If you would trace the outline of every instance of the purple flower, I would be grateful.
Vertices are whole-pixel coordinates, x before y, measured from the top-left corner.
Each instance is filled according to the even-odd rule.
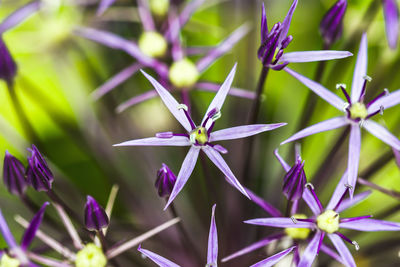
[[[369,132],[395,149],[400,150],[400,140],[392,134],[385,128],[372,120],[372,117],[383,112],[383,110],[394,106],[400,103],[400,89],[390,94],[385,90],[379,95],[367,104],[364,103],[367,82],[371,79],[366,75],[367,71],[367,38],[365,33],[362,38],[355,68],[350,96],[346,91],[345,85],[339,84],[337,87],[341,89],[346,98],[346,102],[319,84],[307,78],[288,68],[284,69],[289,73],[326,101],[341,111],[345,111],[345,115],[324,121],[304,129],[300,131],[281,143],[280,145],[317,133],[349,125],[350,129],[348,164],[348,182],[353,190],[349,190],[352,196],[355,187],[357,178],[360,153],[361,139],[361,128],[365,128]]]
[[[109,223],[109,219],[105,211],[97,202],[93,197],[89,196],[87,196],[87,201],[85,205],[85,213],[84,211],[85,216],[84,218],[86,230],[87,229],[90,231],[99,231],[103,228],[104,228],[108,227]]]
[[[386,34],[387,40],[391,49],[395,49],[397,47],[399,30],[399,14],[398,7],[396,1],[397,0],[382,0],[384,14],[385,20],[385,24]]]
[[[212,143],[216,141],[237,139],[254,135],[263,132],[275,129],[285,125],[285,123],[271,124],[259,124],[240,126],[234,127],[212,132],[215,122],[221,115],[221,109],[231,86],[236,69],[235,65],[216,95],[210,104],[200,125],[196,126],[189,114],[187,106],[178,103],[168,91],[153,78],[144,72],[143,73],[152,84],[159,94],[162,100],[169,110],[185,129],[187,133],[175,133],[171,132],[157,133],[155,137],[133,140],[114,145],[117,146],[191,146],[178,174],[176,182],[166,205],[165,210],[182,189],[190,176],[195,166],[198,157],[201,149],[209,158],[222,172],[233,186],[246,196],[248,196],[244,189],[230,169],[221,155],[228,152],[225,148],[217,144]]]
[[[161,197],[168,197],[171,193],[176,182],[176,177],[175,175],[166,164],[163,163],[161,168],[157,171],[157,178],[155,184],[156,189],[157,187],[158,195]]]
[[[343,240],[355,246],[356,250],[360,249],[357,242],[351,240],[339,231],[341,228],[350,229],[361,231],[400,231],[400,223],[370,219],[371,215],[348,218],[341,218],[340,213],[366,197],[370,192],[367,191],[356,196],[352,199],[345,199],[345,196],[349,190],[349,185],[346,184],[347,180],[347,174],[345,173],[336,188],[326,208],[323,207],[315,192],[311,184],[306,185],[307,189],[303,192],[303,199],[309,207],[314,215],[307,219],[293,217],[289,218],[280,217],[252,219],[244,222],[251,224],[282,228],[308,228],[316,231],[303,254],[300,258],[299,267],[310,267],[321,248],[323,240],[326,234],[340,255],[343,263],[347,266],[356,266],[353,258],[350,252],[344,243]]]
[[[338,0],[327,12],[324,16],[320,24],[320,32],[324,40],[324,44],[329,47],[331,45],[335,42],[341,37],[343,29],[343,19],[347,6],[347,0]]]
[[[296,52],[284,53],[284,49],[288,46],[293,39],[291,35],[287,35],[288,33],[293,14],[299,0],[294,0],[285,18],[282,23],[278,22],[268,31],[267,19],[264,4],[262,4],[261,29],[261,44],[258,50],[258,57],[266,68],[271,68],[275,70],[280,70],[286,67],[290,62],[310,62],[344,58],[352,55],[352,53],[345,51],[316,51]]]
[[[17,244],[6,222],[0,208],[0,230],[2,235],[8,246],[7,252],[3,251],[0,251],[0,266],[12,266],[7,264],[13,262],[21,266],[26,266],[33,267],[37,265],[30,262],[28,258],[27,250],[29,246],[32,242],[37,232],[42,221],[46,206],[50,204],[46,201],[35,215],[31,221],[24,234],[21,241],[21,245],[17,245]]]
[[[3,175],[4,183],[10,193],[17,195],[23,195],[27,188],[28,184],[25,175],[25,168],[21,162],[7,151],[5,153],[3,168]]]
[[[51,189],[54,178],[52,173],[47,164],[47,163],[35,145],[32,145],[32,149],[29,149],[31,153],[31,157],[28,157],[28,166],[26,171],[28,183],[32,186],[38,191],[48,191]]]

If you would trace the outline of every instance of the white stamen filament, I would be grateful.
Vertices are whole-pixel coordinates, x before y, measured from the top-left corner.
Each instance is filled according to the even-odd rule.
[[[69,234],[71,238],[76,249],[80,250],[84,247],[82,244],[82,242],[77,232],[70,219],[63,208],[58,204],[54,203],[53,204]]]
[[[28,256],[33,260],[47,266],[58,267],[70,267],[72,266],[68,264],[52,258],[46,257],[36,254],[32,252],[28,252]]]
[[[188,111],[188,109],[187,105],[183,104],[179,104],[177,107],[178,110],[185,109],[183,110]]]

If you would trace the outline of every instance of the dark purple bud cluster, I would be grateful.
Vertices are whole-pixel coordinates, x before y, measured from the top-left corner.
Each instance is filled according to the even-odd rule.
[[[320,24],[320,32],[324,40],[324,44],[328,47],[337,41],[341,37],[343,29],[343,19],[347,6],[347,0],[339,0],[330,8],[324,16]]]
[[[161,197],[168,197],[171,193],[176,181],[176,177],[175,175],[166,164],[163,163],[161,168],[157,171],[157,178],[155,183],[155,187],[157,188],[158,195]]]
[[[298,157],[295,163],[291,168],[286,174],[284,178],[283,187],[283,193],[288,200],[290,201],[294,201],[299,200],[302,196],[304,189],[305,185],[307,182],[306,176],[304,170],[304,161],[302,161],[300,157]]]
[[[6,151],[4,159],[3,171],[3,175],[4,183],[7,188],[9,192],[15,195],[23,195],[27,188],[28,184],[25,175],[25,168],[23,164],[16,158],[7,151]]]
[[[108,227],[109,223],[109,219],[105,211],[97,202],[93,197],[89,196],[87,196],[87,201],[85,205],[84,219],[85,225],[86,228],[91,231],[99,231],[103,228],[104,228]]]
[[[33,187],[38,191],[48,191],[51,189],[54,178],[52,173],[43,157],[35,145],[32,145],[32,149],[29,149],[31,153],[31,157],[28,157],[28,166],[26,172],[29,184]]]
[[[17,72],[17,66],[10,53],[6,45],[0,37],[0,79],[4,79],[7,83],[12,84]]]

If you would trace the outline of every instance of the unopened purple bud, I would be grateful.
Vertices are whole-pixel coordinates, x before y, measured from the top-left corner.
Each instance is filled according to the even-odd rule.
[[[155,183],[155,187],[156,187],[158,191],[158,195],[161,197],[168,197],[171,193],[175,184],[176,180],[176,178],[175,174],[171,171],[167,165],[163,163],[161,168],[157,171],[157,178]]]
[[[103,228],[104,228],[108,227],[109,223],[109,219],[105,211],[97,202],[94,198],[88,195],[87,197],[87,201],[85,205],[85,218],[84,216],[85,227],[90,231],[99,231]]]
[[[302,162],[300,158],[298,158],[295,163],[292,167],[286,174],[284,178],[283,189],[283,193],[289,201],[294,201],[300,199],[302,196],[306,182],[306,176],[304,170],[304,162]]]
[[[28,183],[32,186],[38,191],[48,191],[51,189],[53,180],[54,180],[53,175],[48,166],[47,163],[35,145],[32,145],[32,149],[30,149],[31,157],[28,157],[28,167],[26,171]]]
[[[10,53],[6,45],[0,36],[0,79],[2,79],[6,81],[6,82],[10,84],[12,83],[17,72],[17,66]]]
[[[3,175],[4,183],[10,193],[17,195],[21,195],[25,192],[28,185],[25,176],[25,168],[21,162],[7,151],[5,153],[3,169]]]
[[[320,27],[320,32],[324,40],[325,45],[329,46],[335,42],[341,37],[343,29],[343,19],[347,6],[347,0],[339,0],[332,6],[324,16],[321,22]]]

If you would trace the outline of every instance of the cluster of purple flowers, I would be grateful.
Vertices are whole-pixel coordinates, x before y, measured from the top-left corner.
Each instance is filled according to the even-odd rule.
[[[343,265],[352,267],[357,265],[345,242],[360,250],[358,243],[342,233],[342,229],[361,231],[400,231],[400,223],[373,219],[371,214],[354,217],[342,217],[341,213],[369,196],[371,191],[355,194],[358,177],[361,143],[361,128],[365,129],[391,147],[400,166],[400,140],[384,127],[372,119],[400,103],[400,90],[390,92],[386,89],[370,101],[365,101],[368,83],[372,79],[367,75],[368,45],[366,33],[362,34],[354,71],[351,92],[344,83],[336,86],[344,95],[344,100],[320,84],[289,68],[289,64],[347,58],[353,54],[346,51],[327,50],[341,37],[343,30],[343,19],[347,6],[347,0],[338,0],[327,13],[319,26],[326,50],[316,51],[286,52],[287,47],[296,40],[289,34],[290,26],[298,1],[294,0],[285,18],[268,29],[266,11],[263,4],[261,10],[261,42],[256,55],[263,65],[258,88],[255,93],[232,86],[236,70],[236,63],[221,85],[206,81],[200,81],[201,74],[219,58],[231,50],[249,31],[249,26],[245,24],[236,30],[218,45],[209,49],[195,63],[188,56],[199,54],[196,50],[185,46],[180,37],[180,32],[191,16],[204,1],[194,0],[184,4],[179,1],[157,0],[137,0],[137,8],[144,29],[137,42],[129,40],[110,32],[87,27],[76,27],[75,34],[129,54],[135,61],[93,92],[91,98],[98,100],[140,70],[155,89],[133,97],[116,107],[118,113],[145,100],[159,96],[163,103],[183,128],[182,132],[167,131],[155,133],[153,137],[126,141],[113,146],[185,146],[189,148],[177,175],[165,164],[158,170],[155,185],[159,196],[166,199],[165,211],[168,207],[175,213],[173,202],[191,177],[199,157],[203,152],[222,173],[227,182],[247,198],[264,210],[270,217],[245,220],[244,223],[282,229],[223,258],[221,262],[231,262],[238,257],[277,241],[290,240],[290,245],[251,266],[272,266],[293,252],[292,264],[301,267],[311,267],[320,251]],[[256,123],[260,100],[266,77],[270,69],[277,71],[283,70],[344,114],[302,129],[281,143],[283,145],[322,132],[342,127],[350,127],[347,167],[327,205],[323,206],[316,192],[317,188],[307,180],[299,145],[296,146],[295,160],[292,166],[285,162],[276,148],[274,154],[286,173],[283,179],[282,194],[287,198],[287,211],[284,213],[246,187],[234,173],[222,155],[229,151],[216,142],[250,137],[285,126],[287,123],[260,124]],[[144,241],[163,230],[181,221],[177,217],[131,240],[114,242],[111,247],[107,234],[110,223],[110,217],[117,189],[113,187],[105,210],[92,196],[87,196],[83,217],[84,236],[80,237],[73,223],[80,223],[81,214],[76,214],[76,209],[65,203],[52,187],[55,180],[49,165],[36,146],[32,145],[26,166],[7,151],[4,158],[3,173],[4,184],[9,192],[29,202],[25,193],[28,187],[47,193],[49,201],[44,203],[29,223],[19,215],[14,219],[26,229],[19,246],[15,240],[0,209],[0,230],[8,246],[0,251],[0,267],[45,265],[52,266],[104,267],[109,265],[118,266],[115,257],[137,245],[139,252],[161,267],[172,267],[180,265],[140,246]],[[213,131],[216,121],[223,117],[222,107],[228,94],[252,100],[255,121],[239,126]],[[52,204],[72,241],[74,250],[39,229],[46,207]],[[399,30],[398,11],[395,0],[382,1],[385,17],[387,39],[390,47],[396,50]],[[193,108],[187,93],[195,89],[216,92],[200,123],[196,124],[192,118]],[[217,205],[213,204],[208,239],[207,260],[200,264],[210,267],[216,267],[218,263],[218,236],[215,215]],[[4,42],[0,39],[0,78],[6,81],[11,90],[17,67]],[[39,9],[41,1],[34,1],[16,11],[0,24],[0,34],[11,28]],[[57,259],[28,249],[35,236],[63,258]],[[102,0],[96,14],[101,17],[115,1]],[[310,215],[303,214],[300,207],[304,202],[311,211]],[[180,92],[182,103],[173,96],[172,92]],[[157,80],[146,72],[155,72]],[[326,235],[334,248],[326,243]]]

